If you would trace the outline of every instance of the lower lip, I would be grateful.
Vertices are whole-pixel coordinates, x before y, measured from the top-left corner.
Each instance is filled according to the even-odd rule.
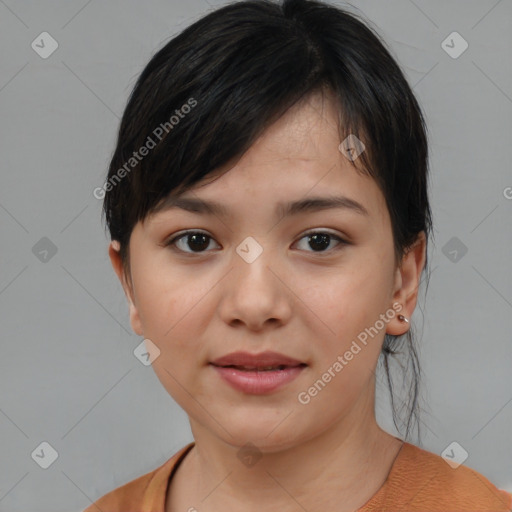
[[[264,394],[269,393],[292,381],[304,370],[305,366],[291,367],[281,370],[259,371],[245,371],[234,368],[220,367],[211,365],[227,383],[236,389],[243,392],[251,394]]]

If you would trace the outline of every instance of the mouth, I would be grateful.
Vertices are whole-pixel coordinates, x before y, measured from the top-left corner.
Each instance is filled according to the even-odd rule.
[[[303,367],[307,366],[304,362],[297,365],[281,365],[259,366],[253,366],[231,365],[218,365],[213,363],[209,363],[216,367],[223,368],[230,368],[246,372],[260,372],[279,371],[283,371],[292,368]]]
[[[304,362],[283,354],[277,352],[269,351],[253,354],[248,352],[238,351],[220,357],[210,362],[213,366],[219,367],[236,369],[236,370],[252,372],[256,371],[260,372],[265,371],[283,371],[290,368],[308,366]]]
[[[274,351],[267,351],[255,354],[247,352],[237,351],[223,356],[214,360],[209,363],[222,380],[238,391],[246,394],[259,395],[264,395],[276,392],[300,376],[308,365],[302,361]]]
[[[225,365],[221,365],[210,363],[210,365],[221,379],[226,383],[239,392],[252,395],[266,395],[277,392],[297,378],[304,370],[308,365],[304,363],[289,365],[283,364],[275,365],[239,365],[233,364]]]

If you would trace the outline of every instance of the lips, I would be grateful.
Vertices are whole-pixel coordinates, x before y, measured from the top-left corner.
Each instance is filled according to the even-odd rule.
[[[257,354],[253,354],[246,352],[234,352],[216,359],[209,364],[219,367],[232,368],[244,371],[261,371],[282,370],[302,366],[307,366],[306,364],[298,360],[276,352],[267,351]]]
[[[215,373],[226,383],[238,392],[246,394],[264,396],[278,392],[289,385],[303,373],[308,365],[298,360],[276,352],[267,351],[257,354],[253,354],[246,352],[235,352],[216,359],[209,363]]]

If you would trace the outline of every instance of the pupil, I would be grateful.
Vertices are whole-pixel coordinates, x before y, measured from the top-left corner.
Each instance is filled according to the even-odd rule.
[[[202,237],[203,244],[199,243],[199,248],[198,245],[195,247],[200,249],[198,250],[205,249],[208,247],[207,235],[199,233],[195,233],[197,234],[192,234],[188,235],[189,244],[190,246],[190,241],[192,244],[191,249],[195,250],[194,248],[194,244],[197,244],[200,239]]]
[[[208,235],[197,233],[188,235],[188,239],[189,245],[192,250],[200,252],[208,247]],[[311,247],[315,250],[322,250],[329,246],[330,238],[330,234],[314,234],[309,236],[309,242]]]
[[[330,238],[330,234],[314,234],[309,237],[310,246],[314,249],[315,249],[315,245],[324,243],[327,247],[329,244]],[[320,247],[321,250],[323,248],[321,247]],[[318,246],[316,247],[319,248]]]

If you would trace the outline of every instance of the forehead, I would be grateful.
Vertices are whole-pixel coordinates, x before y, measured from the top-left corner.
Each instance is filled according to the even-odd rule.
[[[284,168],[287,161],[304,162],[333,163],[339,157],[338,110],[333,97],[328,93],[321,93],[317,92],[303,99],[294,105],[264,131],[256,140],[237,163],[239,168],[245,168],[253,166],[264,167],[268,165],[273,167],[280,161]],[[228,169],[229,164],[223,168]]]
[[[304,204],[309,198],[342,198],[347,211],[382,218],[386,216],[387,210],[383,195],[374,180],[358,171],[339,149],[338,113],[336,104],[329,95],[315,94],[295,105],[265,131],[236,163],[231,163],[217,169],[179,197],[190,200],[184,210],[207,213],[208,208],[201,207],[200,200],[215,204],[210,213],[218,216],[243,215],[248,212],[252,215],[262,208],[282,216],[286,213],[305,211]],[[175,196],[171,195],[157,211],[157,215],[176,206]]]

